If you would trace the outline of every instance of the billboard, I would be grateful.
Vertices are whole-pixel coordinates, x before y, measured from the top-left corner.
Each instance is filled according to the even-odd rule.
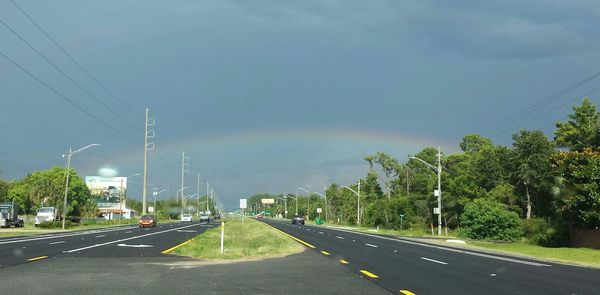
[[[275,203],[275,199],[269,198],[264,198],[262,199],[261,200],[262,204],[273,204]]]
[[[121,196],[124,195],[127,188],[127,177],[115,177],[93,176],[85,176],[85,182],[87,186],[90,190],[92,195],[98,202],[99,208],[101,203],[119,203]]]

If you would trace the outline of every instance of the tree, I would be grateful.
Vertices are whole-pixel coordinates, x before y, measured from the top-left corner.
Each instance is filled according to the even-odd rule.
[[[551,188],[554,182],[554,176],[550,159],[555,152],[553,143],[539,130],[532,131],[528,130],[522,130],[518,133],[513,135],[513,156],[511,161],[513,166],[513,170],[512,180],[518,192],[524,195],[527,219],[531,219],[534,203],[539,213],[547,215],[552,199]]]
[[[42,206],[52,206],[57,207],[62,211],[63,205],[65,178],[65,169],[60,167],[55,167],[48,170],[34,172],[16,183],[8,192],[9,199],[14,199],[26,213],[34,213],[36,209]],[[75,171],[71,168],[70,175],[67,213],[77,216],[81,214],[84,207],[90,208],[89,204],[85,205],[91,197],[90,192],[82,178],[77,175]]]
[[[463,152],[468,153],[476,153],[480,151],[484,148],[492,146],[492,141],[488,138],[482,136],[478,134],[470,134],[465,136],[464,136],[460,146]]]
[[[595,105],[593,105],[589,98],[586,97],[581,106],[573,106],[573,113],[569,115],[569,120],[566,122],[557,122],[556,125],[557,129],[555,131],[555,141],[559,147],[567,148],[573,151],[581,151],[588,146],[596,150],[599,146],[600,138],[600,118],[596,110]]]
[[[554,162],[556,166],[563,176],[562,182],[564,186],[561,191],[572,192],[570,193],[562,194],[563,199],[563,205],[561,211],[569,222],[580,228],[596,228],[600,226],[600,153],[589,148],[582,151],[564,152],[557,155]]]

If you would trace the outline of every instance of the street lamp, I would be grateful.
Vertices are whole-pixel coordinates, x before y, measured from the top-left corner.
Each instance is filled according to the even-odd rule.
[[[164,189],[160,191],[158,191],[158,188],[154,188],[153,195],[153,210],[156,215],[157,210],[156,203],[157,196],[161,193],[162,193],[167,191]]]
[[[295,215],[298,215],[298,197],[286,196],[287,197],[291,198],[295,200]]]
[[[356,191],[351,188],[347,186],[343,186],[343,188],[345,188],[351,191],[357,195],[357,223],[360,227],[360,180],[358,180],[358,191]]]
[[[66,174],[65,189],[64,200],[63,213],[62,228],[64,231],[65,227],[66,216],[67,206],[67,200],[68,190],[70,175],[70,168],[71,158],[72,156],[89,148],[94,146],[98,146],[101,144],[91,144],[74,151],[73,151],[71,147],[70,147],[68,152],[67,154],[63,154],[63,159],[66,155],[67,159],[67,167]]]
[[[327,196],[318,192],[313,192],[316,194],[324,198],[325,202],[325,220],[328,220],[327,207]]]
[[[438,212],[433,212],[438,214],[438,236],[441,235],[442,217],[442,205],[441,176],[442,171],[441,158],[442,154],[441,151],[441,147],[438,147],[438,152],[437,156],[438,160],[438,165],[437,167],[415,156],[411,156],[410,159],[414,159],[419,161],[435,171],[437,172],[438,187],[437,191],[434,192],[434,196],[437,196],[438,207],[436,208]]]
[[[301,190],[307,193],[307,200],[308,198],[307,207],[307,221],[311,220],[310,219],[310,192],[308,190],[301,187],[296,188],[300,190]],[[309,187],[310,187],[310,185],[306,185]]]
[[[284,195],[283,198],[279,197],[276,198],[279,199],[284,200],[284,209],[285,217],[287,220],[287,215],[288,211],[287,208],[287,195]]]

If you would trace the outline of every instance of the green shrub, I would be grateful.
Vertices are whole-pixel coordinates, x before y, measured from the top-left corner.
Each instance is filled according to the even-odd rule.
[[[62,228],[62,221],[43,221],[45,222],[41,222],[39,225],[40,228],[48,229],[55,228]],[[66,220],[65,223],[65,228],[71,228],[77,225],[77,224],[69,220]]]
[[[521,222],[517,213],[507,210],[504,205],[492,200],[478,199],[473,202],[466,205],[463,213],[461,217],[461,227],[459,230],[459,236],[475,239],[483,239],[503,241],[513,241],[522,236]]]
[[[559,221],[555,222],[549,222],[541,218],[533,218],[535,219],[525,220],[522,227],[523,228],[524,236],[528,239],[529,243],[546,247],[561,247],[570,245],[570,239],[567,226],[563,223]]]

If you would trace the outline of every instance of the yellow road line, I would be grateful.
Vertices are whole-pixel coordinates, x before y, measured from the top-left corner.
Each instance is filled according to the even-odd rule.
[[[167,254],[178,248],[187,244],[191,242],[194,239],[189,239],[191,240],[188,240],[175,246],[165,250],[161,252],[163,254]]]
[[[38,256],[40,257],[36,257],[27,259],[27,261],[32,262],[32,261],[36,261],[48,258],[50,256]]]
[[[406,290],[400,290],[400,293],[407,295],[416,295],[416,294],[410,291]]]
[[[371,278],[378,278],[380,277],[366,270],[360,270],[360,272]]]
[[[325,251],[319,251],[323,254],[328,256],[331,254],[329,252]]]
[[[349,262],[347,261],[342,259],[343,260],[338,261],[342,264],[349,264]]]
[[[315,246],[304,241],[278,229],[267,223],[264,223],[276,230],[287,236],[300,243],[310,248],[314,249],[316,248]]]

